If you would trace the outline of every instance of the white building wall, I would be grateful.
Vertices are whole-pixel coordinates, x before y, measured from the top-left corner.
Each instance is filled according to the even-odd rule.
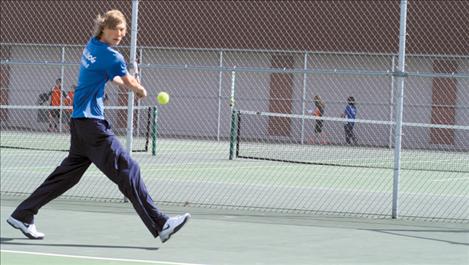
[[[189,51],[154,49],[145,48],[141,53],[142,65],[141,70],[143,83],[149,93],[149,97],[139,103],[143,105],[156,105],[156,94],[161,91],[167,91],[171,96],[170,104],[159,107],[159,131],[161,135],[172,137],[194,137],[212,139],[216,137],[229,138],[231,117],[229,104],[232,84],[232,72],[222,71],[220,83],[220,73],[216,68],[220,66],[220,57],[224,67],[251,68],[267,69],[271,67],[271,54],[264,52],[195,50]],[[392,56],[364,55],[341,55],[324,53],[322,54],[308,54],[308,69],[312,69],[313,73],[293,73],[292,113],[302,114],[313,108],[312,98],[316,95],[320,95],[326,103],[325,117],[337,118],[343,113],[347,96],[353,96],[357,99],[358,119],[389,121],[394,115],[393,103],[396,92],[392,90],[392,76],[374,75],[373,71],[392,71]],[[79,66],[73,63],[79,62],[82,47],[66,47],[65,52],[64,76],[61,76],[62,66],[41,64],[40,62],[56,63],[61,61],[62,47],[37,46],[31,47],[14,46],[11,50],[11,61],[29,63],[10,65],[9,105],[37,105],[38,94],[50,91],[57,78],[63,77],[65,92],[76,82]],[[236,74],[235,91],[236,109],[269,112],[269,107],[271,73],[265,71],[257,72],[240,70]],[[404,101],[405,105],[404,122],[431,123],[432,85],[432,77],[409,77],[406,81]],[[392,129],[390,125],[357,124],[356,133],[361,144],[385,146],[392,145]],[[458,125],[469,126],[469,88],[467,80],[459,80],[456,119]],[[415,147],[430,146],[429,129],[404,128],[404,147]],[[324,131],[330,143],[340,144],[345,142],[342,122],[326,121]],[[408,57],[406,71],[432,73],[432,60],[419,57]],[[34,127],[40,127],[44,125],[31,118],[13,117],[9,122]],[[117,87],[111,84],[106,88],[109,99],[106,105],[116,105],[119,92]],[[457,145],[469,147],[469,133],[465,130],[456,130]],[[301,119],[292,122],[291,136],[298,140],[301,136]],[[295,69],[304,69],[304,53],[289,54],[295,58]],[[314,131],[313,122],[306,122],[304,129],[305,139]],[[259,134],[255,127],[267,127],[267,120],[262,124],[257,124],[250,129],[245,127],[245,133]],[[469,64],[467,60],[461,60],[459,66],[462,72],[468,72]],[[332,73],[333,70],[342,71],[362,71],[364,74],[342,74]],[[174,69],[185,65],[187,69]],[[34,115],[34,111],[29,111],[28,115]],[[303,110],[303,97],[306,105]],[[201,69],[190,69],[195,66]]]

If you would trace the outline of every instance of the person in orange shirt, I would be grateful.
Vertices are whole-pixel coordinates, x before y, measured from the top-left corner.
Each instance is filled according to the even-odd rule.
[[[71,120],[71,115],[73,111],[73,102],[75,91],[76,85],[72,85],[66,96],[65,101],[65,106],[70,107],[72,107],[72,108],[68,109],[70,108],[65,109],[64,113],[65,115],[65,122],[68,127],[69,125]]]
[[[314,134],[310,141],[311,144],[314,144],[316,142],[320,144],[326,144],[323,133],[322,134],[323,128],[323,120],[316,120],[314,128]],[[313,98],[314,106],[315,104],[315,109],[311,111],[312,116],[321,117],[324,115],[325,106],[325,103],[318,94]],[[315,141],[315,138],[317,138],[317,141]]]
[[[76,85],[72,85],[69,91],[66,96],[66,101],[65,101],[67,106],[73,106],[73,100],[75,92]]]
[[[75,88],[77,87],[76,85],[72,85],[69,90],[65,99],[65,106],[70,107],[72,108],[68,109],[65,109],[65,115],[66,121],[69,126],[70,123],[70,118],[72,117],[73,107],[73,98],[75,95]]]
[[[55,86],[51,89],[51,91],[49,94],[50,102],[50,106],[55,107],[60,107],[62,104],[61,100],[61,96],[65,97],[66,99],[66,94],[62,91],[61,86],[62,82],[61,78],[57,78]],[[60,117],[60,109],[58,108],[49,110],[49,131],[57,131]]]

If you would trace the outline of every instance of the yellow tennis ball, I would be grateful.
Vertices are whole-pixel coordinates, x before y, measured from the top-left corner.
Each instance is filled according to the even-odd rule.
[[[159,104],[164,105],[168,103],[169,101],[169,94],[165,92],[160,92],[157,96],[157,100]]]

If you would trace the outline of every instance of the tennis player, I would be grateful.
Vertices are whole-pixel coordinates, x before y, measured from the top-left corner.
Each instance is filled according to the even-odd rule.
[[[103,101],[105,84],[111,80],[132,90],[139,99],[147,95],[145,88],[132,76],[128,73],[123,56],[111,47],[118,45],[126,34],[126,21],[124,16],[119,10],[112,10],[96,18],[94,35],[88,42],[82,54],[78,82],[75,92],[70,132],[71,136],[71,144],[68,156],[62,162],[34,192],[16,208],[7,221],[10,225],[19,230],[30,239],[44,239],[44,234],[38,231],[34,223],[34,217],[41,207],[62,194],[78,183],[80,179],[91,163],[95,164],[107,177],[117,185],[119,189],[130,201],[138,214],[148,229],[155,238],[159,236],[163,244],[186,223],[190,217],[190,213],[170,218],[157,208],[147,190],[141,177],[139,165],[130,156],[120,143],[111,129],[110,125],[104,118],[104,110]]]

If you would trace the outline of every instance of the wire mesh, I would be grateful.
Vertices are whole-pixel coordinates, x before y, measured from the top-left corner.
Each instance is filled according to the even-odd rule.
[[[349,120],[345,118],[327,118],[310,115],[300,115],[245,111],[236,111],[236,118],[237,128],[235,132],[236,157],[244,158],[295,163],[334,166],[393,169],[393,149],[386,141],[389,137],[389,127],[393,126],[391,122],[364,120],[354,120],[353,131],[355,140],[347,142],[346,136]],[[442,175],[450,172],[469,173],[469,168],[467,164],[469,147],[462,143],[458,147],[443,149],[420,143],[419,148],[415,148],[406,141],[404,147],[405,152],[401,158],[403,170],[431,171],[440,171]],[[435,128],[430,125],[413,123],[410,129],[406,125],[406,130],[410,130],[409,134],[416,135],[421,139],[421,135],[411,128],[416,128],[423,134],[430,134]],[[322,126],[324,131],[328,131],[327,141],[321,142],[315,134],[323,134],[315,128]],[[464,135],[468,133],[467,130],[455,130],[456,134]],[[454,130],[448,126],[447,130]]]
[[[72,108],[71,106],[24,106],[7,105],[0,108],[5,113],[0,127],[1,131],[0,147],[5,148],[31,150],[58,151],[68,152],[70,144],[70,123]],[[146,152],[150,151],[151,145],[151,135],[154,125],[153,120],[152,107],[135,107],[133,115],[134,117],[134,124],[133,137],[134,141],[133,152]],[[111,106],[105,106],[105,119],[114,125],[113,130],[114,134],[124,142],[127,132],[127,107]],[[42,99],[48,103],[52,100],[45,94]]]
[[[290,159],[304,156],[316,163],[325,155],[331,164],[338,156],[363,157],[369,163],[381,155],[387,167],[392,166],[395,129],[400,1],[139,1],[137,54],[143,83],[150,95],[135,105],[147,107],[157,105],[155,97],[160,90],[171,94],[171,103],[158,109],[158,143],[155,157],[149,152],[133,154],[140,164],[149,190],[159,203],[222,208],[240,208],[261,211],[303,212],[353,216],[390,216],[391,210],[393,169],[290,164],[277,161],[229,160],[232,107],[245,111],[307,116],[315,109],[314,97],[319,95],[324,103],[322,139],[315,139],[315,144],[308,144],[308,137],[314,134],[316,120],[308,118],[289,124],[284,118],[270,131],[262,131],[263,140],[282,132],[294,138],[295,147],[288,154],[289,143],[276,141],[275,151],[255,151],[264,156],[280,154]],[[409,0],[408,5],[402,151],[403,159],[399,197],[401,217],[469,222],[469,192],[467,188],[469,105],[469,62],[467,1],[425,1]],[[124,12],[130,25],[131,1],[7,1],[1,1],[0,69],[2,134],[8,132],[4,127],[11,112],[3,106],[26,106],[40,109],[39,96],[49,91],[57,78],[61,78],[63,90],[67,92],[76,81],[80,58],[86,41],[90,38],[95,16],[115,7]],[[31,150],[20,151],[1,147],[2,193],[30,193],[63,157],[64,153]],[[77,187],[69,191],[66,196],[95,200],[122,199],[116,187],[108,185],[100,172],[91,168]],[[350,95],[357,100],[356,133],[357,146],[347,146],[342,115]],[[109,106],[127,106],[127,89],[108,84],[106,89]],[[128,61],[130,40],[128,36],[118,49]],[[38,114],[31,112],[12,119],[34,120]],[[341,154],[323,152],[321,141]],[[262,128],[262,122],[254,119],[247,128]],[[264,147],[262,140],[253,138],[248,143]],[[118,121],[112,121],[113,128],[123,128]],[[25,160],[33,161],[27,166],[18,163]],[[376,147],[385,153],[369,151]],[[31,130],[22,130],[27,135],[32,135]],[[438,170],[428,171],[427,166]]]

